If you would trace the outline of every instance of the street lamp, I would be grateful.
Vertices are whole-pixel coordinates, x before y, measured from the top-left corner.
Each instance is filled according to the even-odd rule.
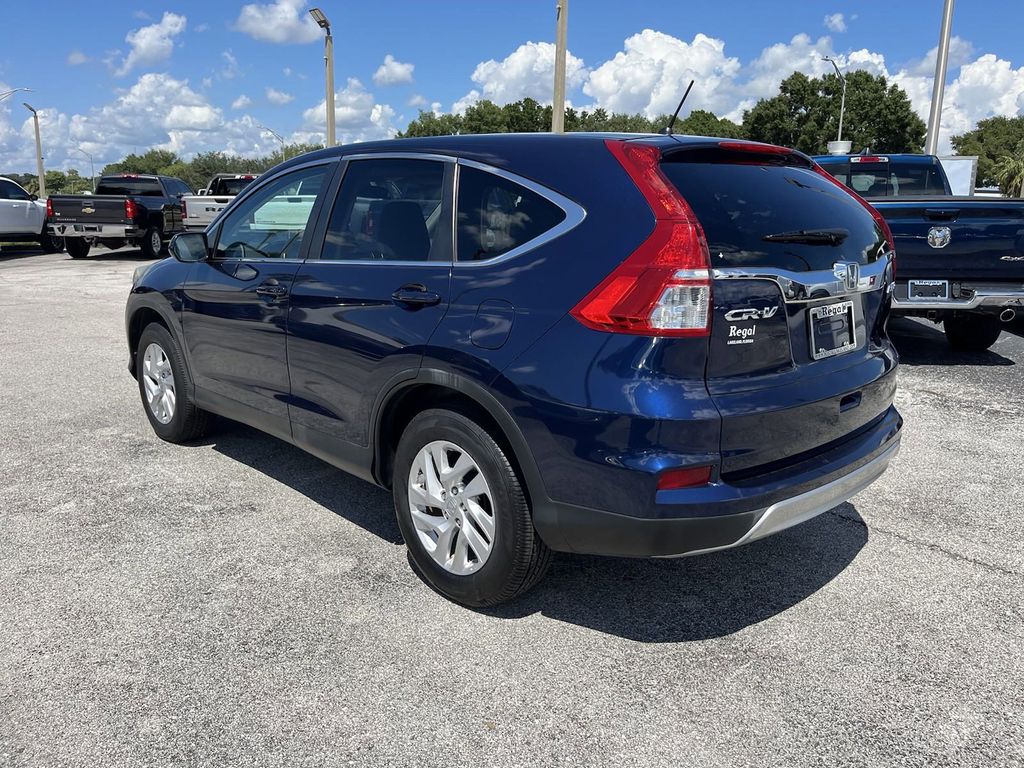
[[[8,97],[17,92],[32,92],[32,89],[26,88],[15,88],[10,90],[0,93],[0,101],[1,101]]]
[[[846,77],[842,74],[835,60],[832,57],[826,56],[821,60],[831,62],[842,85],[842,92],[837,139],[837,143],[842,141],[842,131],[845,106],[846,87],[847,85]]]
[[[81,153],[88,158],[90,162],[92,191],[95,193],[95,173],[94,166],[93,155],[87,152],[80,147],[74,147],[75,150]]]
[[[335,145],[335,105],[334,82],[333,39],[331,32],[330,23],[319,7],[310,8],[310,14],[316,22],[325,32],[326,99],[326,105],[327,133],[326,146],[331,147]]]
[[[39,121],[37,110],[27,103],[22,103],[33,115],[35,131],[37,169],[37,173],[39,186],[39,197],[43,199],[47,197],[45,185],[45,177],[44,173]]]
[[[282,149],[282,156],[283,160],[287,160],[286,141],[283,136],[266,126],[261,124],[257,124],[257,127],[273,136],[277,140],[280,142]]]

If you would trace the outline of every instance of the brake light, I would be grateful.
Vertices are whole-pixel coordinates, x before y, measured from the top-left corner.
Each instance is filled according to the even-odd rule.
[[[882,214],[855,191],[838,180],[819,164],[815,163],[812,169],[827,180],[840,188],[845,192],[855,198],[870,213],[883,234],[884,241],[889,245],[889,249],[895,253],[895,242],[890,227]]]
[[[890,158],[882,156],[870,156],[858,155],[850,158],[850,162],[854,164],[865,163],[888,163]]]
[[[46,214],[47,218],[54,218],[54,210],[52,200],[53,199],[47,198],[46,203]]]
[[[693,337],[710,335],[711,280],[710,275],[710,257],[703,230],[692,209],[660,170],[661,152],[657,147],[609,138],[605,143],[643,195],[655,216],[655,228],[646,240],[596,287],[574,307],[571,313],[576,320],[588,327],[601,331],[651,336]]]
[[[124,203],[125,218],[129,220],[134,220],[137,212],[137,207],[133,200],[129,198],[127,198]]]
[[[793,154],[793,150],[782,146],[746,141],[722,141],[717,144],[721,149],[762,154],[775,154],[784,155]]]
[[[699,466],[697,467],[685,467],[669,469],[661,473],[658,478],[657,490],[670,490],[705,485],[709,483],[711,476],[711,466]]]

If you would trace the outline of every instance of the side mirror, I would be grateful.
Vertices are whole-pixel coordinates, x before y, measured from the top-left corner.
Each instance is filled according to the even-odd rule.
[[[199,190],[197,194],[200,196],[205,196],[208,194],[208,190],[205,188]]]
[[[29,200],[33,202],[38,200],[39,199],[37,194],[31,193],[29,196]]]
[[[171,240],[168,247],[170,254],[177,260],[184,263],[192,263],[206,260],[209,256],[209,249],[205,233],[201,232],[186,232],[175,235]]]

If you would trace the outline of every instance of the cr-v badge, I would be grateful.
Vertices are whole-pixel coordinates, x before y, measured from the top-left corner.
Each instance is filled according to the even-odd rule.
[[[778,312],[779,306],[773,306],[762,309],[750,308],[735,309],[726,312],[724,316],[727,321],[731,323],[746,322],[771,318]],[[757,327],[756,322],[746,326],[729,325],[727,345],[752,344],[756,335]]]

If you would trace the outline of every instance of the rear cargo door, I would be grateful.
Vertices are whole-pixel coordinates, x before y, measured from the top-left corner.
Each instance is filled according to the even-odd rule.
[[[722,416],[722,476],[726,481],[739,480],[799,460],[870,427],[887,412],[893,395],[895,358],[884,332],[892,272],[888,247],[881,228],[868,208],[834,181],[817,173],[799,156],[706,149],[686,149],[666,157],[661,167],[694,211],[706,234],[713,271],[713,315],[707,374],[708,389]]]
[[[1024,201],[975,198],[922,198],[903,201],[870,201],[883,214],[892,230],[898,252],[897,275],[898,279],[989,280],[1024,280]]]

